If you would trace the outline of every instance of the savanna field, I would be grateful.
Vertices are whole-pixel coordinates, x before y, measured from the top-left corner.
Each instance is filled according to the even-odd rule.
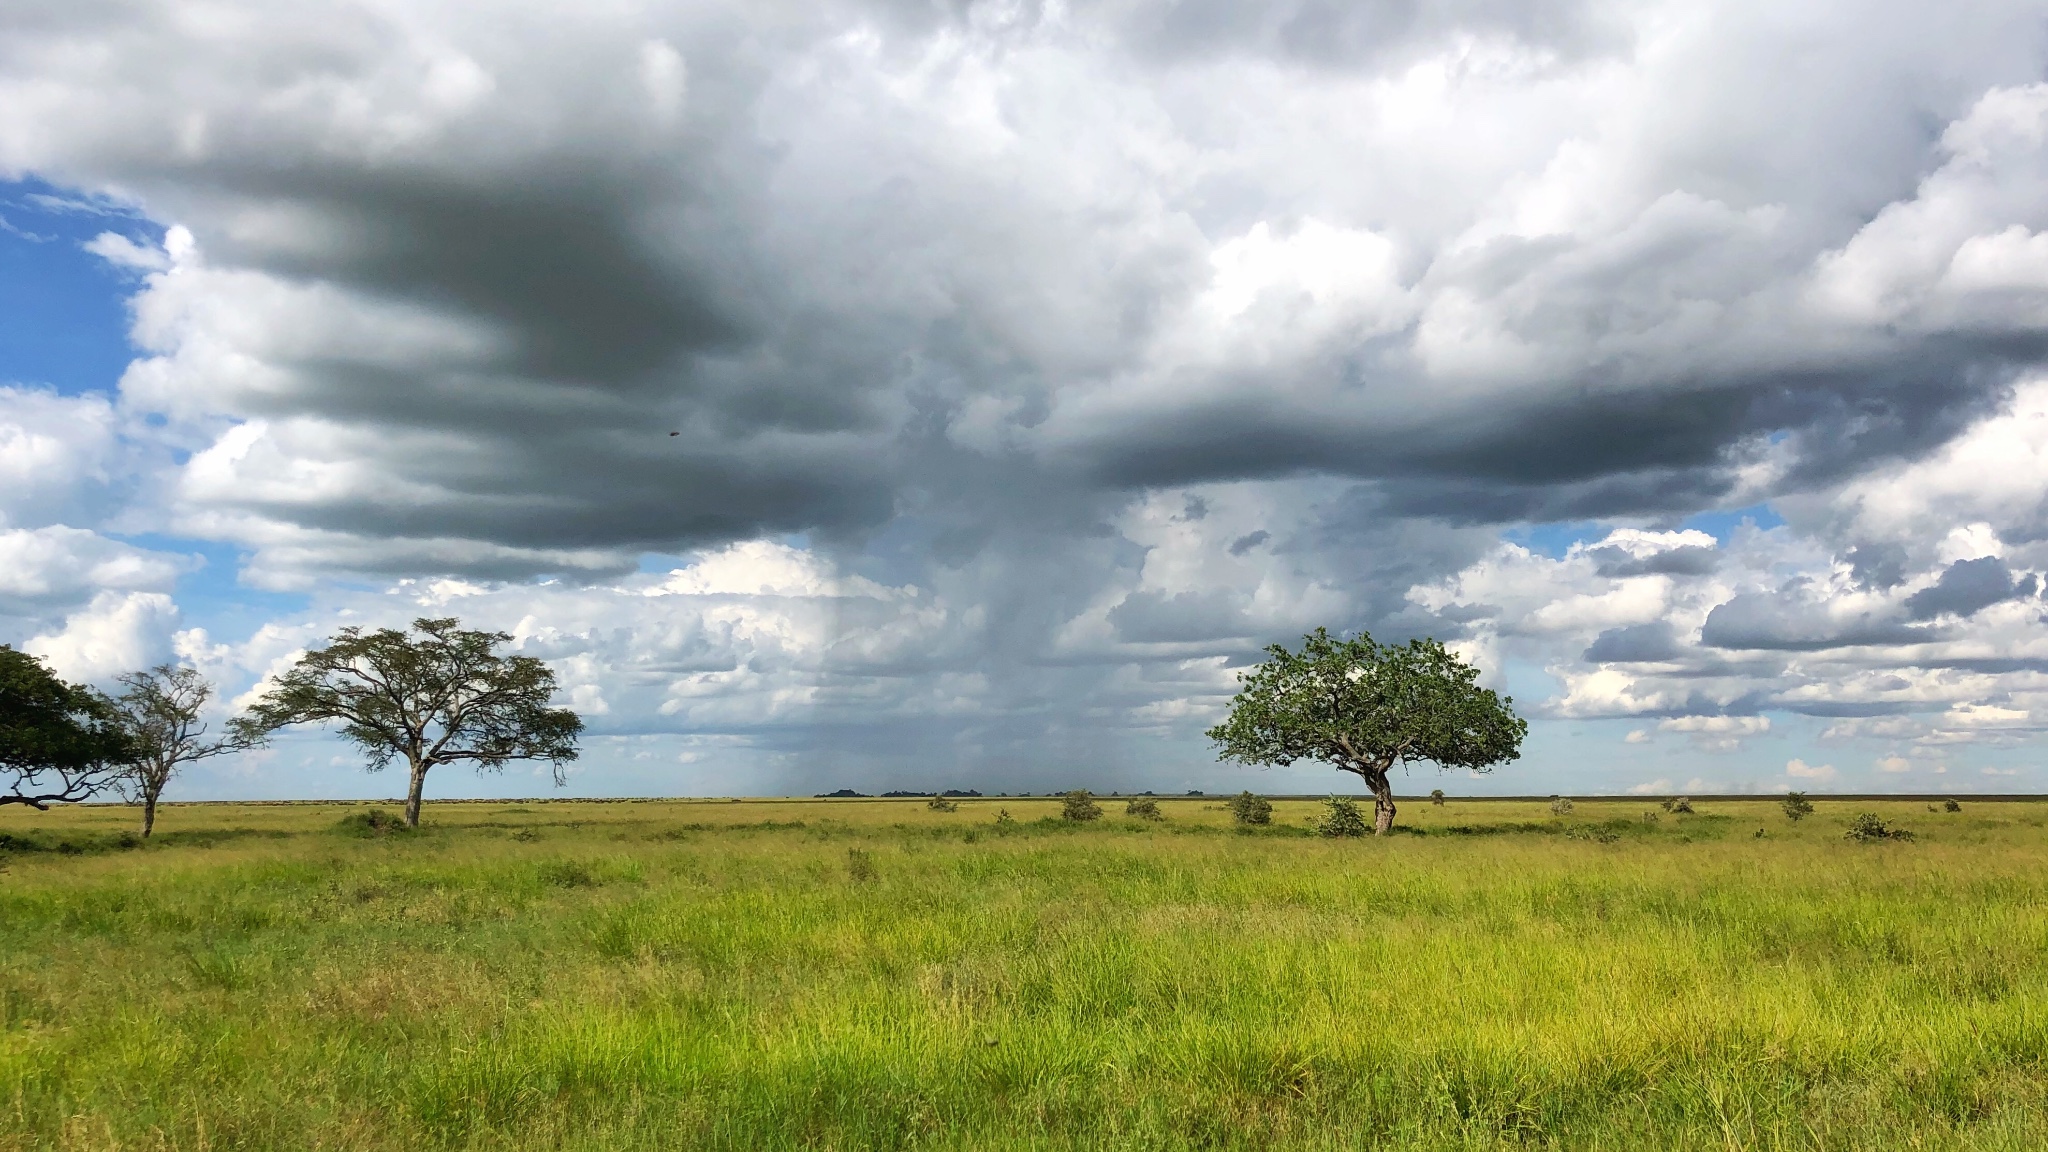
[[[567,1148],[2046,1148],[2048,1135],[2048,803],[1826,802],[1796,825],[1770,801],[1702,801],[1690,817],[1637,801],[1584,802],[1562,817],[1540,802],[1404,802],[1400,835],[1327,841],[1307,831],[1321,804],[1280,802],[1270,829],[1236,830],[1218,798],[1162,800],[1165,819],[1060,822],[1054,800],[968,800],[948,814],[916,800],[430,804],[422,832],[382,831],[366,805],[168,805],[146,847],[124,835],[137,818],[125,807],[0,812],[0,1149]],[[1917,833],[1912,843],[1851,843],[1842,830],[1865,810]]]

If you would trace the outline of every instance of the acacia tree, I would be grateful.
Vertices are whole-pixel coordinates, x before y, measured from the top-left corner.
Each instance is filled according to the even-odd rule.
[[[264,742],[264,734],[230,726],[225,734],[208,739],[209,726],[200,716],[214,689],[193,667],[164,664],[143,672],[131,673],[119,679],[125,690],[114,701],[133,746],[128,762],[120,774],[120,784],[143,809],[141,836],[151,836],[158,803],[168,783],[186,764],[255,747]]]
[[[1361,776],[1375,796],[1375,833],[1384,834],[1392,827],[1396,812],[1389,776],[1394,765],[1425,759],[1444,769],[1488,770],[1492,765],[1517,758],[1528,725],[1512,710],[1512,701],[1476,684],[1477,670],[1433,640],[1419,638],[1404,645],[1380,645],[1365,634],[1339,641],[1320,628],[1306,637],[1299,653],[1277,644],[1267,647],[1268,659],[1239,675],[1240,687],[1225,721],[1206,734],[1220,746],[1219,758],[1249,764],[1287,765],[1298,759],[1320,760]]]
[[[252,707],[235,729],[248,737],[300,723],[339,722],[341,734],[365,753],[374,772],[402,755],[410,770],[405,825],[418,827],[424,780],[434,766],[463,760],[493,771],[514,760],[550,760],[557,786],[564,782],[563,766],[577,758],[576,742],[584,725],[573,711],[547,706],[555,690],[554,673],[535,657],[498,655],[493,649],[512,640],[505,632],[462,631],[456,618],[414,620],[412,633],[387,628],[367,633],[346,627],[324,648],[305,653]]]
[[[132,748],[111,701],[93,689],[64,682],[35,657],[0,644],[0,805],[23,804],[43,811],[51,804],[83,801],[109,787]]]

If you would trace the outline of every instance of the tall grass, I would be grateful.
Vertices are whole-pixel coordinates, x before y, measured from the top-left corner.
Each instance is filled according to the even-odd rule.
[[[923,802],[435,806],[419,835],[365,836],[361,807],[169,807],[158,846],[121,840],[121,809],[0,817],[0,1148],[1742,1148],[2048,1148],[2048,805],[1972,803],[1963,814],[1926,814],[1920,805],[1829,805],[1795,827],[1768,803],[1698,802],[1698,815],[1645,821],[1638,805],[1585,801],[1566,819],[1539,803],[1411,805],[1420,835],[1334,842],[1311,834],[1321,804],[1280,803],[1271,830],[1235,830],[1219,802],[1163,801],[1164,821],[1061,822],[1054,801],[999,800],[934,813]],[[1852,815],[1871,807],[1920,834],[1914,844],[1852,844],[1840,835]]]

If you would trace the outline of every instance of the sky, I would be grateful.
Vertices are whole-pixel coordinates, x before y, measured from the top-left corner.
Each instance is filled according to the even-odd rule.
[[[1356,791],[1329,768],[1220,765],[1206,739],[1249,661],[1313,628],[1451,643],[1531,721],[1521,759],[1480,777],[1414,765],[1397,790],[1505,794],[2042,791],[2048,664],[2048,26],[2037,3],[1711,3],[1619,0],[618,3],[129,0],[10,5],[0,42],[0,637],[86,683],[170,659],[205,671],[230,710],[336,629],[453,615],[549,662],[589,731],[568,795],[775,795],[841,789]],[[198,766],[174,790],[182,798],[383,797],[403,788],[326,734]],[[438,770],[430,795],[548,794],[546,766]]]

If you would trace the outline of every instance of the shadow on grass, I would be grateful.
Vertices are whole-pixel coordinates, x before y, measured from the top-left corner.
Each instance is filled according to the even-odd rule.
[[[17,854],[96,855],[154,847],[211,847],[226,843],[252,839],[278,840],[291,838],[294,834],[286,831],[262,829],[196,829],[157,833],[146,840],[133,831],[105,832],[70,832],[58,834],[32,832],[24,834],[0,833],[0,855]]]

